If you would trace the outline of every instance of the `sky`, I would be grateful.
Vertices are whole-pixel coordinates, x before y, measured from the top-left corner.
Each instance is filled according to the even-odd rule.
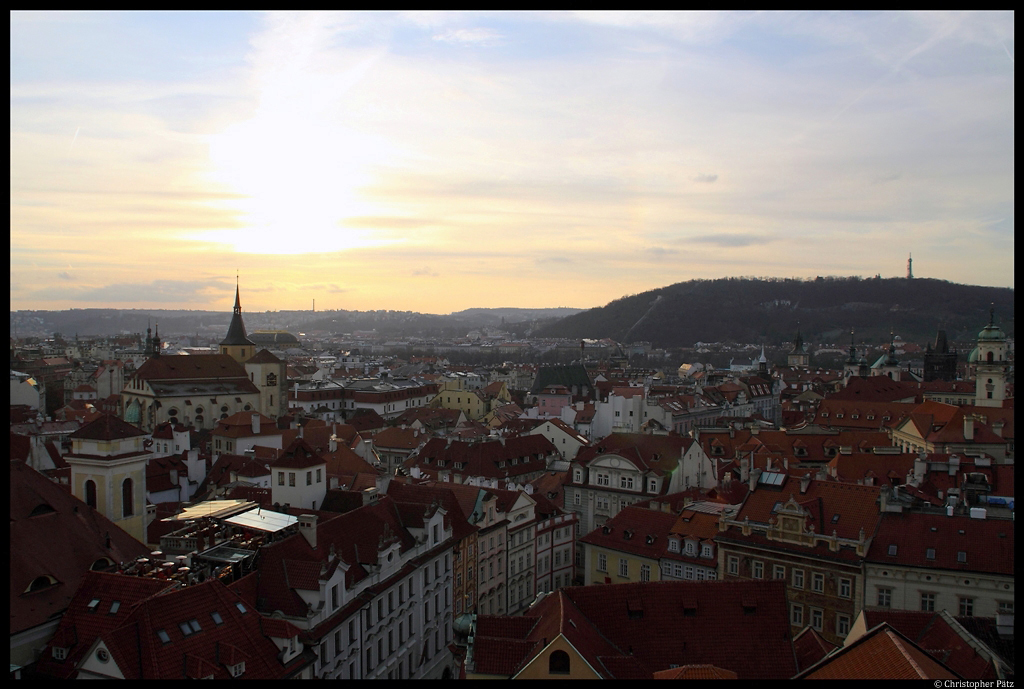
[[[915,275],[968,284],[1014,287],[1014,13],[943,13],[89,13],[13,12],[11,18],[11,309],[122,308],[231,309],[237,273],[244,310],[373,309],[446,313],[474,307],[589,307],[686,280],[728,277],[900,276],[912,254]]]

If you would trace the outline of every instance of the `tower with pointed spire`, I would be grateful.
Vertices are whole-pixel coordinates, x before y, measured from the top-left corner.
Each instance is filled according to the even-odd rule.
[[[805,350],[804,343],[799,327],[798,321],[798,328],[794,345],[793,350],[789,353],[787,362],[790,367],[805,366],[809,366],[809,356]]]
[[[907,272],[907,279],[909,280],[913,279],[912,268],[912,255],[908,253]]]
[[[238,362],[243,364],[256,353],[256,345],[247,336],[241,313],[239,285],[236,278],[236,297],[232,317],[226,337],[220,344],[220,353],[229,355]]]
[[[146,338],[144,354],[147,359],[160,356],[161,344],[159,337],[158,324],[157,322],[155,335],[152,335],[152,329],[147,326],[147,336]]]

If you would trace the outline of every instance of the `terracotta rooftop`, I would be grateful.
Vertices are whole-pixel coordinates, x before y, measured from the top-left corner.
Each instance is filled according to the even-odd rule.
[[[798,679],[826,680],[833,679],[858,679],[911,680],[960,679],[958,675],[932,657],[915,643],[886,624],[882,624],[847,646],[840,649],[798,675]]]

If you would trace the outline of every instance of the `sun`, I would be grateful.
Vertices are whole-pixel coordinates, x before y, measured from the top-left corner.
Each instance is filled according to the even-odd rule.
[[[264,90],[260,105],[251,118],[232,124],[209,140],[210,181],[241,197],[220,203],[242,214],[244,228],[206,231],[193,238],[230,244],[239,252],[280,254],[335,251],[390,243],[374,231],[344,225],[347,218],[372,215],[380,211],[360,196],[360,190],[373,182],[373,169],[394,157],[394,147],[380,137],[357,130],[345,124],[341,99],[322,95],[310,97],[311,93],[322,94],[324,87],[307,76],[292,75],[297,82]]]

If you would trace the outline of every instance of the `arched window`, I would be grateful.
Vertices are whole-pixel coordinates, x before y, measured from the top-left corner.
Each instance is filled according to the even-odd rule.
[[[990,351],[987,354],[987,361],[990,363],[994,361],[994,352]]]
[[[134,515],[133,502],[133,480],[127,477],[122,484],[122,517],[129,517]]]
[[[97,508],[96,485],[93,480],[87,480],[85,483],[85,502],[94,509]]]
[[[570,674],[570,659],[567,653],[561,650],[555,650],[549,657],[549,674]]]

